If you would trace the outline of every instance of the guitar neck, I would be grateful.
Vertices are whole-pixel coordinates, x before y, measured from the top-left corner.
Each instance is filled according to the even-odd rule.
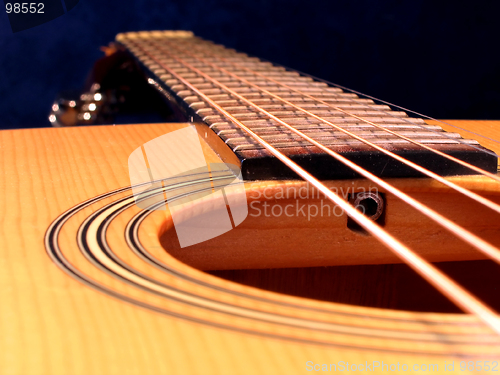
[[[191,121],[204,124],[223,141],[238,158],[243,177],[248,180],[265,179],[292,179],[298,176],[273,157],[251,133],[253,133],[321,179],[353,178],[357,176],[355,172],[330,158],[327,154],[313,145],[304,135],[357,162],[368,171],[384,177],[402,177],[421,176],[414,169],[387,159],[384,155],[373,150],[372,144],[386,148],[404,157],[419,161],[420,165],[442,175],[468,174],[469,170],[458,164],[451,167],[437,155],[421,148],[422,143],[492,172],[496,171],[497,158],[479,145],[476,140],[464,139],[456,132],[444,132],[440,126],[427,124],[422,118],[409,117],[405,112],[392,110],[388,105],[381,105],[325,83],[247,55],[204,40],[186,32],[142,32],[119,34],[116,39],[139,61],[151,84],[182,109]]]

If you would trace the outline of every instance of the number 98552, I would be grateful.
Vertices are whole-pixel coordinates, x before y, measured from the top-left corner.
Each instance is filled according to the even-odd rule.
[[[6,12],[9,13],[13,13],[17,14],[22,13],[24,14],[29,13],[44,13],[43,8],[44,10],[44,3],[6,3]]]
[[[460,370],[463,371],[478,371],[476,372],[483,371],[491,371],[498,372],[498,366],[499,362],[497,361],[461,361],[460,364]]]

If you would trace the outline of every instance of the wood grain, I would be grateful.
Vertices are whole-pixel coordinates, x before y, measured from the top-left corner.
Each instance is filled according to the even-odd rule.
[[[44,235],[51,222],[64,211],[90,198],[129,185],[127,163],[130,153],[145,142],[186,125],[182,124],[143,125],[13,130],[0,132],[0,149],[3,175],[0,198],[0,373],[7,374],[243,374],[305,373],[307,360],[319,365],[346,361],[353,364],[377,361],[386,363],[439,364],[441,372],[445,361],[455,361],[456,370],[461,357],[468,356],[484,359],[500,355],[499,339],[473,317],[455,314],[429,314],[367,308],[324,302],[282,295],[234,283],[203,273],[176,260],[161,248],[159,236],[166,217],[161,213],[150,215],[140,229],[141,242],[157,257],[185,275],[232,292],[225,293],[170,276],[139,261],[125,249],[122,226],[134,212],[126,212],[113,223],[108,232],[108,239],[119,257],[164,283],[226,304],[230,303],[244,311],[255,310],[270,316],[283,315],[306,321],[313,319],[346,332],[342,333],[287,326],[245,318],[232,317],[217,311],[205,310],[144,293],[101,272],[77,252],[74,234],[81,220],[96,208],[91,207],[67,223],[60,237],[60,246],[71,261],[89,276],[117,291],[184,315],[231,325],[237,329],[220,328],[171,316],[134,305],[98,292],[78,282],[61,271],[48,257],[44,245]],[[478,178],[459,178],[466,186],[497,195],[496,185]],[[401,186],[420,191],[440,191],[440,187],[427,181],[399,181]],[[483,123],[458,123],[482,131]],[[205,144],[205,152],[210,160],[218,160]],[[499,122],[484,123],[485,128],[500,126]],[[259,303],[257,297],[274,302]],[[379,333],[376,338],[366,334],[375,331]],[[393,337],[401,331],[408,337]]]

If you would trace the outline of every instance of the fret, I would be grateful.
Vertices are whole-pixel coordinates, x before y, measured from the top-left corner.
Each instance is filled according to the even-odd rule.
[[[345,94],[332,96],[326,98],[322,98],[323,101],[334,105],[338,102],[352,102],[352,100],[356,100],[356,103],[362,103],[357,99],[357,95],[353,94],[349,94]],[[280,97],[290,102],[301,105],[306,104],[310,104],[315,102],[313,99],[296,95],[295,96],[283,95]],[[245,103],[238,99],[233,98],[227,94],[222,94],[224,95],[209,96],[211,100],[218,104],[230,101],[234,103]],[[246,96],[247,99],[251,99],[254,104],[260,105],[266,103],[283,103],[272,97],[264,97],[254,98]],[[198,96],[193,95],[182,99],[188,104],[199,103],[203,103],[204,107],[207,104]]]
[[[350,96],[342,94],[325,93],[321,93],[314,96],[320,99],[329,103],[338,99],[339,98],[346,98]],[[299,94],[294,92],[290,92],[288,93],[284,92],[279,95],[282,99],[285,99],[293,102],[296,101],[303,101],[310,102],[314,100],[308,100]],[[272,97],[266,93],[258,92],[255,92],[244,95],[245,98],[253,101],[258,100],[271,99]],[[229,94],[226,93],[222,94],[211,94],[207,95],[210,99],[231,98]],[[182,92],[182,97],[183,99],[188,96],[188,89],[186,92]],[[358,97],[353,93],[350,97],[354,100]],[[176,95],[180,96],[180,92]],[[198,97],[198,101],[202,99]],[[390,112],[394,113],[395,111]]]
[[[209,127],[219,135],[235,133],[240,133],[245,134],[243,130],[231,123],[223,123],[221,124],[215,124]],[[304,125],[296,125],[295,128],[304,132],[305,133],[310,131],[323,130],[327,130],[331,131],[332,128],[328,126],[322,126],[321,124],[313,125],[308,124]],[[357,124],[341,126],[342,128],[353,132],[360,130],[377,130],[374,126],[362,123]],[[398,125],[388,124],[383,126],[388,129],[394,129],[398,130],[402,133],[406,130],[420,130],[420,127],[413,125],[403,126],[405,125]],[[284,132],[279,126],[270,126],[258,127],[251,127],[251,129],[258,133],[268,131],[268,132],[275,131]],[[429,130],[442,131],[442,129],[438,126],[426,126]]]
[[[232,139],[226,142],[236,151],[244,150],[262,150],[265,148],[256,142],[234,139]],[[357,140],[349,139],[331,139],[319,138],[325,146],[336,146],[363,147],[364,143]],[[300,146],[306,148],[313,147],[306,140],[293,139],[285,141],[274,140],[272,143],[273,147],[279,148],[288,148]],[[401,139],[385,138],[373,138],[367,137],[371,142],[377,145],[403,145],[401,144],[410,145],[408,141]],[[419,142],[425,144],[436,144],[436,139],[418,139]],[[438,143],[440,144],[456,144],[451,140],[443,140]]]
[[[303,108],[309,109],[314,108],[330,108],[323,104],[315,103],[311,100],[307,101],[308,98],[288,98],[287,100],[295,104],[299,104]],[[258,105],[262,108],[282,108],[286,107],[289,108],[289,106],[285,105],[273,98],[265,99],[253,100],[253,103]],[[237,99],[231,100],[214,100],[215,103],[224,107],[225,108],[233,106],[247,106],[247,104]],[[351,98],[340,98],[329,100],[323,100],[337,106],[348,105],[354,105]],[[190,99],[196,97],[188,97],[184,100],[190,103],[189,107],[195,110],[206,108],[211,108],[213,107],[208,107],[204,101],[194,102]],[[369,99],[360,99],[356,101],[357,105],[361,104],[364,105],[373,103],[373,101]]]
[[[331,144],[343,144],[347,145],[356,144],[361,144],[361,142],[350,137],[342,133],[333,131],[328,132],[324,131],[304,131],[304,133],[326,145]],[[301,137],[287,133],[262,131],[257,133],[261,138],[272,144],[276,147],[283,147],[278,145],[285,140],[292,143],[295,142],[299,145],[309,145]],[[398,138],[394,136],[388,136],[387,133],[379,131],[360,131],[355,133],[370,141],[375,144],[383,144],[387,143],[394,144],[410,144],[406,140]],[[400,132],[406,136],[418,139],[420,143],[458,143],[456,140],[440,137],[436,140],[437,135],[431,138],[427,132],[412,131]],[[219,134],[228,144],[233,146],[245,144],[251,144],[260,145],[254,140],[248,140],[244,133],[239,133]],[[459,136],[454,136],[455,139],[459,138]]]
[[[260,107],[269,111],[273,114],[279,116],[289,114],[295,114],[300,115],[300,111],[296,110],[294,107],[282,105],[261,105]],[[323,107],[318,107],[314,105],[312,106],[302,106],[302,108],[308,108],[313,113],[321,116],[334,115],[339,112],[325,106]],[[348,109],[353,112],[366,114],[366,107],[362,105],[348,103],[346,104],[341,103],[335,106],[345,109]],[[224,109],[231,112],[234,111],[237,113],[255,113],[254,108],[247,106],[223,106]],[[378,111],[387,111],[391,109],[387,106],[383,105],[374,105],[370,108],[375,109],[370,113],[376,113],[376,117],[380,112]],[[197,114],[216,113],[218,111],[210,107],[206,107],[196,111]]]
[[[133,33],[121,34],[116,38],[141,63],[150,79],[177,101],[185,111],[187,117],[203,122],[231,148],[241,161],[244,178],[264,178],[258,173],[248,170],[247,165],[275,164],[269,153],[235,123],[203,98],[206,97],[271,144],[306,167],[317,163],[322,153],[298,135],[287,129],[271,115],[327,146],[339,149],[344,155],[358,159],[365,158],[375,165],[388,159],[379,152],[374,152],[362,142],[333,128],[327,121],[369,141],[404,156],[409,155],[413,160],[421,158],[421,166],[443,173],[470,173],[463,167],[450,168],[441,158],[426,150],[420,149],[408,141],[377,128],[368,122],[383,127],[415,141],[445,150],[454,156],[487,170],[496,170],[496,157],[477,151],[482,149],[476,141],[466,140],[456,133],[444,132],[440,127],[426,125],[423,119],[410,117],[404,112],[391,110],[388,105],[379,105],[370,99],[365,99],[282,67],[193,36],[178,37],[175,33],[152,32],[139,34]],[[420,175],[407,168],[397,167],[399,162],[392,160],[384,171],[385,176],[409,176]],[[331,165],[317,176],[321,178],[342,178],[348,176],[343,172],[337,173],[338,167],[335,161],[330,161]],[[276,173],[276,177],[294,177],[281,173]],[[371,170],[369,163],[365,162],[365,168]],[[266,178],[274,178],[266,171]],[[258,162],[251,158],[261,158]]]
[[[313,129],[308,128],[302,132],[315,139],[322,139],[331,138],[347,142],[352,138],[338,131],[333,130]],[[286,138],[292,140],[302,140],[299,136],[290,134],[276,129],[262,128],[262,131],[251,129],[254,131],[265,140],[270,142],[274,139],[281,139]],[[356,134],[366,139],[375,138],[372,143],[376,143],[377,139],[383,140],[392,139],[396,142],[401,140],[407,143],[408,141],[401,139],[382,131],[374,130],[364,130],[362,131],[356,131]],[[453,139],[439,137],[439,134],[435,134],[432,138],[428,132],[409,130],[399,132],[407,137],[413,137],[419,139],[429,138],[434,142],[442,143],[443,142],[453,142]],[[245,132],[240,129],[235,129],[230,132],[218,133],[223,139],[240,140],[238,141],[247,140]],[[457,139],[460,137],[456,135],[452,137]],[[435,139],[436,136],[440,139]]]
[[[295,117],[290,118],[283,118],[284,121],[291,125],[313,125],[324,124],[321,121],[313,118]],[[279,123],[273,119],[264,119],[254,120],[246,119],[243,123],[247,126],[252,127],[257,125],[260,126],[279,126]],[[343,118],[326,118],[324,119],[334,121],[341,127],[342,124],[355,124],[360,123],[358,119],[349,117]],[[377,118],[365,117],[373,122],[385,125],[390,123],[403,125],[406,123],[401,123],[401,120],[396,118],[386,118],[385,121],[381,121]],[[222,117],[217,118],[219,119],[206,119],[205,123],[211,126],[217,124],[226,124],[231,123],[229,120]],[[453,133],[445,133],[448,135]],[[219,121],[224,120],[226,121]]]
[[[226,92],[224,89],[215,87],[212,85],[209,87],[204,86],[204,83],[200,85],[196,85],[200,92],[208,96],[222,94]],[[287,88],[276,86],[262,86],[262,90],[263,89],[267,90],[273,94],[278,95],[300,95],[291,91]],[[249,97],[253,94],[261,95],[261,93],[258,89],[251,87],[241,87],[241,85],[237,86],[236,85],[232,87],[233,91],[239,94],[250,94]],[[318,97],[331,96],[331,95],[328,91],[309,87],[301,88],[301,91],[307,92],[308,94],[313,95]],[[180,96],[187,96],[193,93],[183,85],[175,85],[177,86],[172,86],[172,90]]]
[[[248,110],[239,110],[237,109],[232,111],[228,111],[229,113],[238,119],[252,117],[260,119],[268,117],[264,114]],[[287,118],[300,118],[305,115],[299,111],[290,110],[280,111],[270,110],[269,113],[282,119]],[[311,112],[325,119],[331,118],[332,119],[348,117],[342,113],[339,113],[335,111],[325,110],[321,111],[311,111]],[[373,117],[379,117],[384,115],[382,113],[375,111],[369,111],[362,109],[356,109],[354,110],[350,110],[349,112],[358,116]],[[207,113],[196,111],[196,113],[201,116],[203,121],[216,118],[224,118],[215,111]]]

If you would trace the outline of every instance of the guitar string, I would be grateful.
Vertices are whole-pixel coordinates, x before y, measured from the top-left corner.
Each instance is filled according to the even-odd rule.
[[[238,67],[286,88],[318,102],[329,107],[366,123],[391,134],[421,147],[470,169],[489,178],[493,179],[500,183],[500,176],[492,173],[431,147],[378,124],[343,109],[307,93],[280,82],[251,69],[245,67],[240,64],[232,62],[222,57],[219,57],[220,60],[232,65]],[[371,109],[381,112],[390,116],[420,127],[424,129],[429,130],[423,126],[404,118],[397,117],[390,113],[390,112],[379,109],[367,104],[359,103],[354,99],[348,99],[350,101]],[[451,139],[462,144],[497,157],[498,157],[495,153],[466,143],[462,143],[461,140],[448,137],[445,132],[436,132],[440,135]],[[288,104],[298,109],[300,108],[296,105]],[[447,184],[448,181],[442,179],[442,183]]]
[[[475,238],[474,241],[477,241],[478,239],[479,238]],[[216,83],[218,83],[217,81]],[[245,99],[244,97],[243,99]],[[185,66],[185,63],[184,64]],[[278,118],[278,120],[279,120],[279,119]],[[473,242],[473,241],[472,240],[472,242]],[[491,248],[490,247],[490,249],[491,249]],[[490,253],[491,255],[491,252]]]
[[[440,214],[407,195],[398,189],[352,162],[310,137],[294,128],[282,120],[261,108],[257,105],[249,100],[231,90],[226,86],[179,58],[173,57],[174,59],[198,74],[239,98],[289,129],[341,162],[362,175],[388,190],[413,207],[448,230],[452,233],[494,260],[500,264],[500,250]],[[499,213],[500,211],[500,206],[480,196],[475,197],[475,193],[469,191],[460,187],[456,186],[456,190],[460,192],[464,189],[465,195],[474,198],[481,203],[486,200],[485,205]],[[285,102],[287,101],[272,93],[255,85],[242,78],[238,78],[243,82],[259,89],[267,94]],[[358,139],[365,142],[371,146],[378,147],[367,141],[349,132],[346,133],[354,136]],[[224,71],[224,69],[205,61],[204,64],[211,65],[217,69]],[[415,165],[419,170],[427,171],[427,170],[413,163],[409,162],[411,166]],[[442,180],[447,181],[436,175],[439,181]],[[200,61],[204,59],[194,57]],[[429,175],[434,178],[434,173]],[[226,71],[226,73],[238,77]]]
[[[483,253],[485,249],[487,254],[488,255],[492,257],[498,261],[498,250],[493,247],[489,246],[483,242],[482,244],[481,242]],[[473,245],[476,245],[478,241],[482,241],[477,237],[467,237],[467,234],[471,234],[466,232],[466,236],[461,238],[469,239],[468,240],[468,242]],[[459,233],[459,234],[463,234],[463,228],[458,227],[455,227],[455,231],[453,231],[454,234]],[[214,81],[217,85],[219,83],[215,81]],[[438,219],[442,220],[442,216]],[[247,83],[252,84],[248,82],[247,80]],[[256,108],[261,109],[257,107],[256,105]],[[272,95],[274,94],[268,93]],[[253,86],[257,87],[256,85]],[[253,103],[248,102],[251,104]],[[185,61],[184,64],[185,66]]]
[[[497,204],[485,198],[442,177],[437,174],[426,169],[392,152],[369,141],[331,122],[324,119],[287,100],[282,98],[278,95],[274,94],[243,78],[239,77],[235,74],[215,64],[209,62],[190,53],[185,50],[181,50],[182,52],[239,80],[250,86],[254,87],[271,96],[291,106],[348,135],[409,166],[451,188],[459,192],[497,212],[500,213],[500,205]],[[441,155],[449,156],[437,150],[435,150],[418,142],[383,127],[361,117],[350,113],[314,97],[299,90],[294,89],[282,83],[281,85],[293,91],[318,101],[344,113],[363,121],[383,130],[400,137],[426,149],[433,151]],[[500,178],[482,169],[450,156],[452,160],[457,160],[467,167],[483,173],[500,182]],[[232,63],[223,58],[219,59],[226,61],[230,64],[236,66],[260,76],[266,77],[250,69],[237,64]],[[280,84],[278,81],[268,78],[272,82]],[[212,57],[218,57],[213,54]]]
[[[314,76],[306,73],[283,66],[285,68],[292,71],[295,71],[300,74],[325,83],[333,86],[350,92],[373,100],[401,110],[407,112],[411,113],[429,120],[435,121],[440,123],[466,132],[478,137],[500,144],[500,140],[499,140],[486,136],[447,122],[442,120],[437,119],[395,104],[360,92],[335,83]],[[495,153],[491,152],[492,155],[496,155]],[[390,115],[390,112],[384,112],[386,113]],[[476,147],[469,145],[467,145],[474,148]],[[267,60],[262,59],[263,62]],[[408,121],[407,119],[404,121]]]
[[[301,177],[324,194],[327,198],[340,207],[366,230],[390,249],[406,263],[464,311],[474,314],[496,332],[500,334],[500,322],[495,312],[431,264],[426,261],[370,219],[358,211],[342,198],[333,192],[326,186],[258,135],[236,118],[171,69],[145,50],[136,44],[146,56],[155,61],[211,105],[237,124],[273,155]]]
[[[377,103],[382,103],[393,108],[396,108],[402,111],[408,112],[426,119],[438,122],[438,123],[452,127],[482,138],[492,142],[500,144],[499,140],[489,137],[441,120],[431,117],[384,100],[377,98],[329,81],[325,80],[304,72],[290,68],[284,65],[279,65],[288,71],[292,71],[298,73],[302,76],[312,78],[312,79],[343,90],[374,101],[376,103],[370,104],[359,102],[364,98],[345,98],[352,102],[378,112],[383,113],[393,118],[398,119],[427,131],[439,134],[454,141],[482,152],[498,157],[498,155],[494,152],[468,143],[463,140],[450,137],[446,133],[428,128],[424,125],[414,122],[411,117],[398,117],[388,111],[374,107]],[[263,62],[272,63],[265,59],[259,59]]]
[[[500,143],[500,141],[460,127],[422,114],[397,105],[368,95],[328,81],[303,72],[280,65],[282,67],[289,71],[296,72],[303,76],[311,78],[350,92],[385,104],[417,115],[467,132],[497,143]],[[498,158],[498,155],[491,151],[468,143],[463,140],[450,137],[446,132],[442,132],[427,128],[427,127],[411,120],[411,118],[398,117],[390,112],[377,108],[372,105],[361,103],[357,100],[352,98],[346,98],[347,100],[375,111],[380,112],[397,119],[418,127],[426,131],[430,131],[446,138],[450,139],[463,145],[491,155]],[[210,41],[206,41],[196,37],[198,39],[217,47],[228,50],[224,46],[216,44]],[[482,174],[482,172],[489,173],[472,165],[467,166]],[[275,64],[265,59],[256,58],[262,62],[266,62],[275,66]],[[496,180],[500,180],[496,175],[490,173],[488,176]],[[463,162],[459,158],[456,162]],[[450,155],[444,154],[443,157],[446,157]],[[244,54],[246,56],[250,55]]]
[[[497,175],[433,148],[403,135],[399,133],[386,128],[362,117],[351,113],[341,108],[290,86],[275,80],[265,75],[251,69],[245,67],[240,64],[232,62],[222,57],[212,54],[211,56],[227,63],[256,75],[304,96],[345,114],[398,137],[448,159],[487,177],[500,182],[500,176]],[[347,99],[353,102],[359,104],[398,119],[420,127],[426,130],[430,130],[421,125],[404,118],[397,117],[389,112],[373,107],[369,105],[356,102],[354,99]],[[469,144],[462,142],[458,139],[450,138],[454,141],[497,157],[496,154],[488,150],[479,148]],[[330,125],[347,134],[346,130],[334,125],[325,120],[321,119],[321,121]],[[292,103],[287,102],[287,104],[305,112],[305,110]],[[387,153],[387,150],[377,146],[371,145],[382,152]],[[439,181],[446,185],[452,184],[446,180],[441,178]],[[200,58],[189,53],[187,50],[183,49],[182,52],[188,54],[194,58]],[[435,132],[441,136],[449,138],[445,132]],[[233,76],[238,79],[242,80],[230,72],[224,70],[226,74]],[[306,111],[311,116],[319,119],[321,118]],[[207,64],[214,66],[216,65],[209,63],[204,60]],[[435,174],[432,178],[441,177]],[[201,51],[207,55],[206,51],[202,49]],[[221,70],[224,68],[216,67]],[[281,102],[285,100],[280,98]],[[350,135],[355,137],[351,132]],[[480,197],[476,194],[476,198]],[[274,94],[267,94],[272,96]]]

